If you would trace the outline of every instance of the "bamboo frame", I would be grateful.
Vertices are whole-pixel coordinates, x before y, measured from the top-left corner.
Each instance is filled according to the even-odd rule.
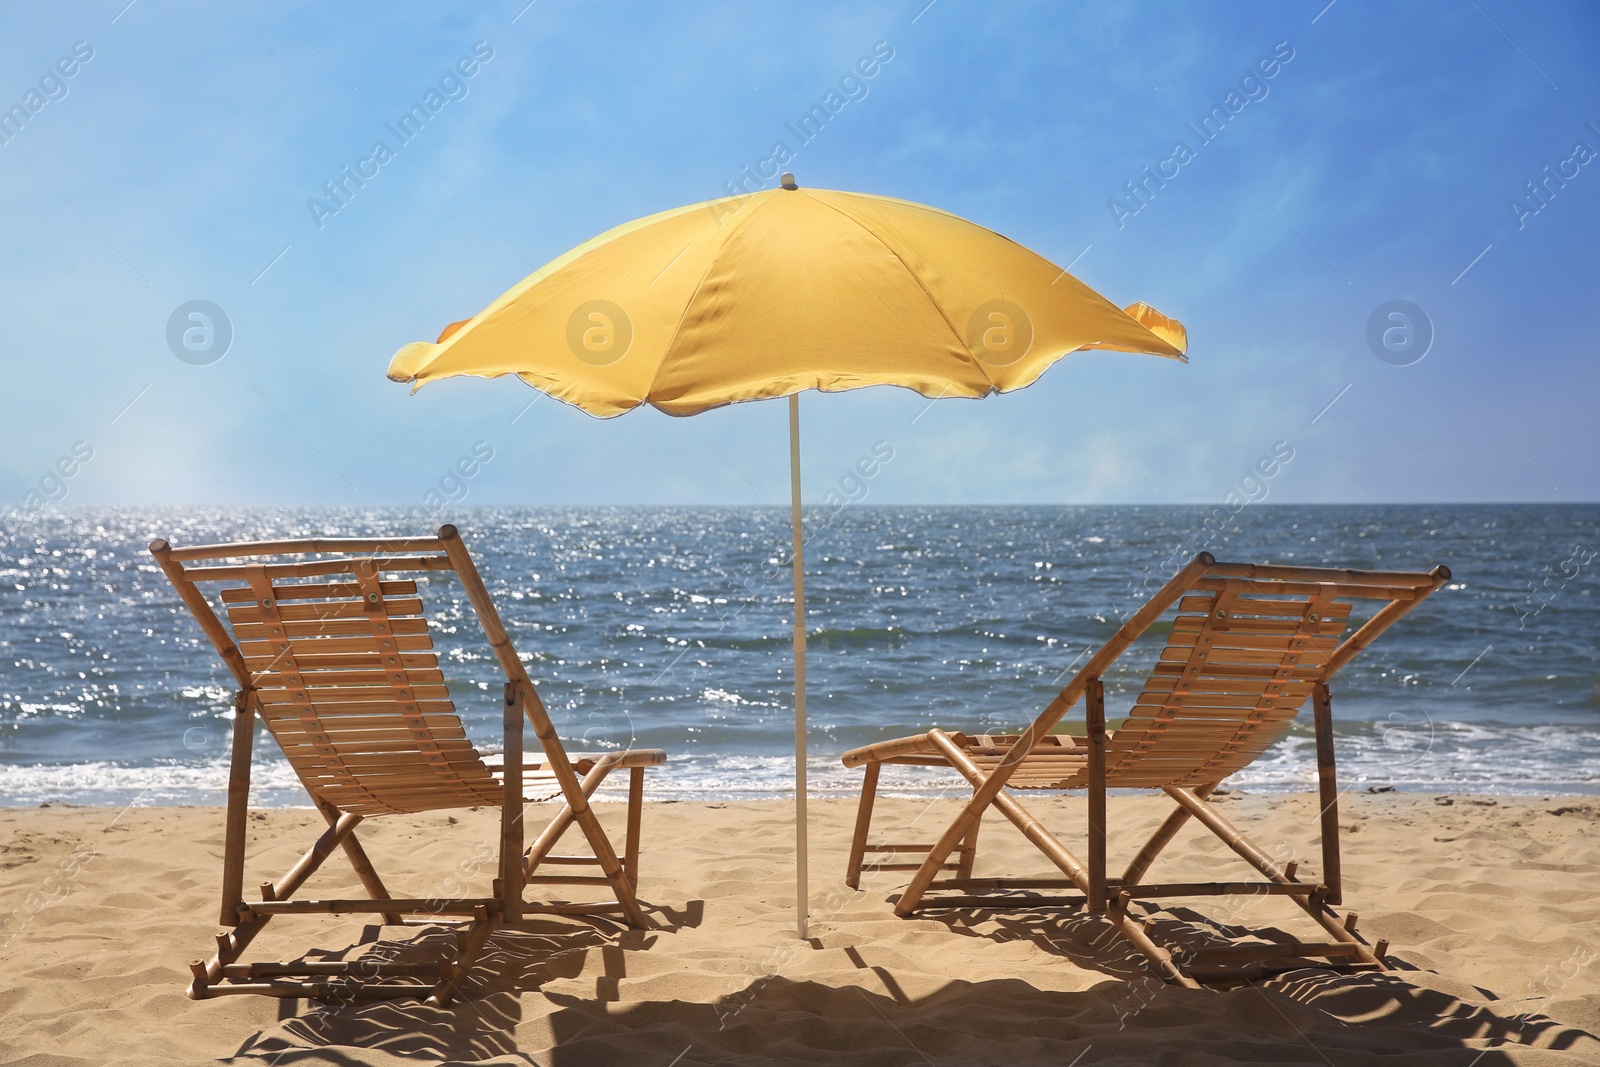
[[[522,711],[517,682],[507,682],[502,701],[505,745],[502,775],[504,786],[501,814],[501,836],[499,862],[500,895],[505,902],[505,922],[520,922],[522,917],[523,866],[521,860],[523,849],[522,787],[523,755]]]
[[[875,761],[866,765],[863,787],[847,865],[846,884],[850,889],[859,889],[861,872],[870,829],[870,825],[882,763]]]
[[[1273,959],[1320,958],[1341,966],[1383,968],[1387,942],[1369,946],[1355,934],[1355,917],[1331,910],[1344,902],[1338,832],[1338,795],[1329,679],[1373,640],[1451,578],[1445,566],[1423,573],[1221,563],[1202,551],[1139,609],[1020,735],[996,741],[933,729],[922,735],[879,742],[845,753],[843,763],[866,770],[845,881],[858,889],[862,870],[915,870],[893,907],[901,917],[931,907],[1038,907],[1076,905],[1105,916],[1165,980],[1193,986],[1197,977],[1226,977],[1213,964],[1247,960],[1258,971]],[[1308,699],[1312,704],[1317,747],[1321,879],[1302,883],[1294,861],[1282,866],[1251,842],[1208,801],[1223,780],[1259,754]],[[1333,940],[1205,949],[1179,945],[1176,954],[1157,944],[1127,912],[1132,903],[1175,896],[1282,896],[1307,913]],[[868,839],[880,771],[885,763],[955,769],[974,793],[935,843],[875,845]],[[1102,673],[1154,622],[1177,603],[1183,625],[1176,626],[1133,715],[1115,735],[1107,735]],[[1142,884],[1161,852],[1192,819],[1220,839],[1265,880]],[[1066,878],[971,878],[977,822],[990,807],[1004,815]],[[1110,787],[1161,788],[1175,807],[1135,853],[1120,878],[1107,877],[1107,800]],[[1011,788],[1087,789],[1087,861],[1080,861],[1006,790]],[[1336,639],[1356,597],[1387,602],[1342,642]],[[1085,736],[1079,741],[1049,732],[1080,698],[1085,702]],[[867,853],[921,854],[921,863],[866,864]],[[956,877],[941,877],[959,847]],[[1266,741],[1249,740],[1259,727]]]
[[[629,771],[629,794],[623,866],[630,886],[637,892],[644,781],[645,769],[641,767],[632,767]]]
[[[247,833],[248,797],[253,738],[256,720],[256,701],[248,690],[240,690],[236,697],[227,795],[228,803],[225,825],[225,841],[219,922],[225,926],[234,921],[238,904],[243,898],[244,863]]]
[[[1154,598],[1132,616],[1024,732],[986,779],[976,787],[972,798],[936,843],[894,909],[903,918],[911,913],[949,854],[1001,792],[1011,776],[1022,763],[1036,739],[1044,736],[1071,708],[1083,694],[1089,677],[1099,677],[1110,663],[1148,628],[1215,559],[1208,553],[1202,552],[1167,583]]]
[[[1089,751],[1090,777],[1088,823],[1089,852],[1088,909],[1096,913],[1104,913],[1107,907],[1106,862],[1107,840],[1106,783],[1106,730],[1103,681],[1095,676],[1086,684],[1086,734]]]
[[[243,994],[360,999],[424,997],[437,1006],[449,1005],[494,930],[527,914],[602,915],[617,913],[635,929],[647,921],[636,897],[645,769],[666,760],[658,749],[580,757],[581,783],[457,530],[446,524],[435,537],[315,539],[174,547],[158,538],[149,550],[238,683],[231,749],[217,948],[211,959],[191,961],[190,998]],[[417,617],[422,613],[414,582],[384,582],[381,575],[393,571],[456,572],[507,679],[503,701],[503,760],[494,798],[501,811],[496,875],[491,896],[444,899],[392,897],[358,840],[356,829],[368,815],[343,808],[325,795],[387,797],[375,813],[474,805],[490,798],[466,792],[442,806],[430,794],[462,767],[486,774],[482,758],[456,725],[436,740],[430,727],[456,722],[437,669],[412,669],[410,648],[430,648],[424,623],[388,618],[391,605]],[[403,925],[411,915],[462,920],[454,950],[432,963],[399,964],[359,959],[347,962],[240,962],[243,952],[272,918],[283,914],[377,914],[386,925]],[[286,872],[260,886],[260,900],[244,897],[252,746],[258,722],[277,735],[328,827]],[[407,731],[360,729],[345,721],[339,737],[379,747],[339,758],[320,719],[392,699],[410,708]],[[533,882],[610,887],[615,900],[526,902],[524,889],[540,861],[598,865],[598,876],[538,876]],[[626,860],[619,860],[588,801],[612,769],[629,769]],[[524,771],[530,767],[556,780],[564,802],[538,840],[539,858],[524,848]],[[336,849],[343,852],[368,896],[350,899],[291,899]],[[326,610],[276,607],[304,587],[285,586],[281,598],[273,581],[349,574],[354,580],[301,595],[336,601]],[[198,586],[203,582],[247,583],[223,597],[247,647],[267,650],[247,655]],[[577,825],[595,855],[552,857],[549,852],[572,825]],[[294,642],[311,637],[342,643],[348,633],[356,651],[327,654],[327,643],[303,654],[315,663],[305,666]],[[332,699],[316,700],[300,672],[314,669],[340,689]],[[545,757],[532,765],[524,759],[523,724],[531,725]],[[262,558],[360,552],[374,555],[265,563]],[[421,745],[422,762],[394,741]],[[375,658],[379,645],[392,650],[382,670]]]

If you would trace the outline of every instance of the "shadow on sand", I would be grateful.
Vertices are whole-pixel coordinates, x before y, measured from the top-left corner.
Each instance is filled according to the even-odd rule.
[[[1224,990],[1184,990],[1158,982],[1087,915],[989,911],[931,914],[959,935],[1029,942],[1063,962],[1101,972],[1106,979],[1082,991],[1042,990],[1019,978],[970,982],[954,978],[930,993],[909,997],[892,969],[869,965],[858,950],[810,944],[820,964],[845,968],[825,982],[725,974],[729,993],[702,1001],[672,999],[619,1002],[620,986],[637,956],[649,954],[661,938],[700,925],[704,905],[696,900],[682,911],[655,909],[652,930],[635,931],[592,920],[531,921],[497,933],[459,1004],[441,1011],[413,1001],[333,1004],[287,1001],[280,1025],[245,1042],[236,1057],[285,1065],[303,1062],[370,1063],[372,1051],[420,1059],[593,1067],[720,1063],[819,1064],[1030,1063],[1083,1064],[1210,1063],[1337,1064],[1379,1062],[1493,1067],[1523,1061],[1520,1050],[1540,1062],[1600,1063],[1600,1039],[1539,1015],[1495,1011],[1493,993],[1480,990],[1489,1007],[1427,985],[1425,971],[1347,974],[1309,967]],[[583,977],[593,993],[546,990],[548,982]]]

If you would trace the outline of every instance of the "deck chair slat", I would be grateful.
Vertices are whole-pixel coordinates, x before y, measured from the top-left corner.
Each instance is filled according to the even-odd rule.
[[[1163,708],[1169,713],[1213,714],[1220,713],[1239,715],[1241,711],[1295,708],[1303,706],[1307,694],[1296,692],[1262,692],[1259,686],[1253,691],[1221,691],[1197,686],[1193,689],[1148,690],[1140,694],[1129,713],[1131,717],[1157,713]]]
[[[333,768],[308,765],[304,773],[306,780],[322,780],[324,788],[348,797],[359,797],[346,803],[384,805],[403,812],[409,797],[464,792],[481,798],[479,802],[497,804],[500,785],[492,775],[469,776],[447,766],[425,769],[419,764],[414,770],[376,764],[362,768],[362,774],[353,779],[342,775]]]
[[[276,610],[277,618],[296,622],[341,619],[364,619],[367,609],[361,601],[352,599],[285,603],[279,605]],[[391,619],[423,615],[422,601],[417,598],[387,598],[384,602],[385,612]],[[236,624],[262,622],[264,613],[260,606],[253,602],[228,608],[229,620]]]
[[[304,714],[331,720],[348,717],[386,718],[401,715],[455,715],[455,704],[446,700],[416,700],[398,704],[382,701],[346,702],[331,700],[321,700],[303,705],[269,705],[275,710],[274,721],[285,719],[292,721],[298,717],[290,713],[292,708],[302,710]]]
[[[499,806],[502,791],[499,783],[489,782],[482,790],[475,790],[464,783],[427,783],[419,781],[391,781],[384,784],[381,799],[370,799],[363,792],[347,788],[336,782],[325,782],[319,787],[328,793],[331,802],[341,806],[368,808],[368,817],[376,815],[410,813],[448,808]]]
[[[419,766],[436,762],[438,758],[475,766],[482,763],[466,738],[423,740],[405,737],[383,740],[353,740],[349,738],[313,734],[302,737],[286,738],[281,745],[296,763],[303,761],[306,766],[321,766],[335,751],[339,761],[348,768],[355,768],[357,759],[379,756],[401,758]]]
[[[438,655],[430,650],[373,650],[331,653],[320,649],[312,653],[296,653],[294,657],[298,669],[303,672],[331,669],[377,669],[390,670],[397,666],[408,670],[414,667],[434,668],[438,666]],[[246,654],[245,661],[254,674],[278,672],[284,655],[272,648],[257,654]]]
[[[1233,679],[1296,681],[1317,681],[1323,672],[1320,667],[1310,663],[1299,663],[1283,666],[1240,663],[1215,662],[1207,664],[1203,673],[1192,676],[1195,680],[1206,678],[1222,680]],[[1153,673],[1174,677],[1180,681],[1187,677],[1181,669],[1181,662],[1163,661],[1153,666]]]
[[[373,751],[367,747],[342,747],[338,759],[347,769],[372,768],[376,771],[375,781],[387,773],[384,769],[392,769],[397,776],[414,775],[425,777],[424,768],[430,773],[448,769],[459,775],[462,781],[484,780],[488,775],[475,750],[452,747],[446,743],[430,742],[423,746],[414,745],[389,751]],[[307,754],[307,759],[314,762],[316,757]],[[482,774],[473,773],[482,770]]]
[[[1324,666],[1331,660],[1328,650],[1312,648],[1307,641],[1307,647],[1290,649],[1280,654],[1266,649],[1234,649],[1223,647],[1214,647],[1207,655],[1207,662],[1212,665],[1269,666],[1284,665],[1303,666],[1307,665]]]
[[[1223,628],[1212,628],[1206,632],[1214,647],[1241,650],[1247,649],[1282,652],[1292,650],[1298,647],[1304,649],[1319,649],[1330,652],[1338,645],[1338,630],[1326,636],[1310,637],[1298,637],[1293,631],[1272,635],[1263,635],[1242,633]],[[1192,632],[1175,632],[1170,636],[1168,647],[1194,647],[1202,635],[1197,630]]]
[[[425,652],[433,649],[431,638],[426,634],[414,635],[398,635],[383,639],[376,637],[331,637],[316,641],[314,647],[293,650],[293,656],[356,653],[371,655],[410,652]],[[280,642],[257,640],[240,640],[237,645],[247,658],[256,658],[271,663],[285,650],[279,647]]]
[[[1165,646],[1160,655],[1161,661],[1188,660],[1198,651],[1202,653],[1207,663],[1216,665],[1261,666],[1289,663],[1296,665],[1308,663],[1326,664],[1331,658],[1330,650],[1312,648],[1308,640],[1305,647],[1287,649],[1280,652],[1260,648],[1240,649],[1212,645],[1203,647],[1195,644]]]
[[[323,788],[328,794],[331,802],[347,810],[362,807],[369,809],[366,816],[421,813],[425,811],[458,809],[466,807],[498,805],[498,790],[487,794],[480,794],[465,788],[445,791],[393,791],[394,806],[381,802],[367,800],[362,793],[328,785]]]
[[[1263,687],[1258,685],[1254,691],[1223,692],[1197,687],[1191,689],[1158,691],[1142,694],[1136,707],[1148,706],[1159,701],[1160,706],[1175,709],[1195,710],[1203,708],[1216,709],[1241,709],[1245,711],[1263,706],[1280,706],[1291,703],[1297,708],[1305,701],[1303,696],[1297,698],[1263,692]]]
[[[403,744],[407,749],[414,750],[421,744],[447,745],[471,745],[458,725],[434,720],[434,725],[420,729],[405,727],[370,729],[348,728],[328,729],[325,723],[322,729],[308,728],[305,724],[296,722],[283,722],[276,725],[272,731],[283,745],[310,745],[319,746],[334,744],[347,751],[371,751],[375,745],[392,743]]]
[[[337,583],[293,584],[287,583],[276,586],[279,600],[325,599],[330,600],[353,598],[359,595],[360,587],[354,583]],[[418,583],[413,580],[391,580],[380,581],[380,590],[386,598],[418,594]],[[221,598],[225,604],[255,604],[255,594],[247,587],[229,587],[219,590]]]
[[[315,684],[307,677],[308,684],[297,689],[263,687],[260,691],[262,702],[268,705],[294,704],[299,692],[311,695],[310,703],[320,706],[348,703],[371,703],[391,708],[401,691],[409,693],[412,700],[445,700],[448,696],[448,686],[438,683],[410,684],[408,677],[402,674],[403,681],[392,687],[340,685],[334,686]]]
[[[1216,634],[1226,634],[1274,636],[1300,632],[1304,626],[1303,622],[1295,619],[1246,617],[1223,620],[1213,620],[1206,616],[1183,615],[1173,619],[1172,634],[1189,634],[1208,627]],[[1310,632],[1324,636],[1337,636],[1344,631],[1346,624],[1341,618],[1321,620]]]
[[[307,669],[302,658],[298,675],[308,683],[320,688],[328,687],[376,685],[389,683],[391,672],[376,668],[364,670],[344,669]],[[414,685],[443,683],[444,674],[436,669],[413,667],[404,670],[405,677]],[[288,674],[277,672],[258,672],[256,676],[257,685],[262,690],[281,688],[287,684]]]
[[[1263,691],[1260,679],[1245,677],[1229,677],[1210,672],[1191,678],[1175,673],[1153,673],[1145,681],[1143,693],[1173,692],[1178,686],[1187,685],[1190,690],[1222,693],[1229,692],[1265,692],[1271,695],[1298,693],[1309,693],[1313,683],[1302,681],[1282,681],[1270,680]]]
[[[1247,595],[1236,598],[1226,620],[1218,620],[1218,628],[1258,619],[1269,620],[1301,620],[1306,613],[1307,597],[1280,598]],[[1347,601],[1335,601],[1328,604],[1323,612],[1319,613],[1322,619],[1340,619],[1349,616],[1354,605]],[[1332,588],[1309,586],[1307,590],[1308,597],[1322,593],[1335,594]]]
[[[313,728],[305,717],[279,716],[272,725],[274,736],[290,738],[303,734],[308,737],[335,735],[357,737],[372,730],[401,733],[416,740],[418,728],[410,724],[416,720],[377,716],[347,717],[322,716],[315,719],[317,726]],[[460,719],[454,715],[422,716],[422,729],[434,737],[451,737],[461,730]]]
[[[329,738],[342,747],[359,751],[378,751],[390,749],[413,751],[418,740],[412,730],[299,731],[281,728],[274,732],[277,739],[283,747],[296,746],[315,747],[326,743]],[[452,746],[472,746],[464,734],[458,736],[448,727],[434,726],[429,731],[435,744],[444,750]]]
[[[1228,618],[1236,621],[1252,621],[1256,618],[1270,620],[1299,619],[1304,612],[1306,600],[1301,598],[1265,596],[1246,593],[1237,598]],[[1215,603],[1215,595],[1193,595],[1183,597],[1179,603],[1179,613],[1184,614],[1210,615]],[[1350,614],[1353,606],[1347,602],[1336,602],[1322,615],[1326,618],[1344,618]],[[1308,586],[1309,591],[1322,592],[1321,586]],[[1220,589],[1222,583],[1213,583]]]
[[[326,638],[371,635],[371,630],[364,620],[357,618],[346,619],[331,618],[303,621],[288,621],[281,623],[282,632],[289,638],[315,641]],[[261,640],[273,640],[276,627],[263,623],[238,623],[233,627],[236,638],[242,641]],[[388,622],[388,633],[410,635],[426,635],[428,631],[427,620],[420,618],[398,618]],[[315,644],[303,645],[307,650],[314,650]]]
[[[369,762],[361,762],[351,766],[357,772],[354,786],[368,799],[355,801],[356,804],[388,807],[392,810],[404,810],[408,797],[418,794],[458,794],[464,791],[481,797],[485,802],[496,803],[501,786],[491,775],[475,780],[464,769],[441,763],[432,773],[419,769],[400,772],[396,766]],[[322,771],[323,775],[342,785],[351,784],[330,771]],[[319,772],[314,769],[308,772],[308,777],[316,776]]]
[[[1128,750],[1131,758],[1143,760],[1168,759],[1200,751],[1215,752],[1218,745],[1226,743],[1246,743],[1253,737],[1256,741],[1281,727],[1281,719],[1279,723],[1263,724],[1261,729],[1242,731],[1233,723],[1214,725],[1185,721],[1170,724],[1169,728],[1144,731],[1134,728],[1128,732],[1128,736],[1116,738],[1107,743],[1111,750]],[[1136,752],[1142,746],[1149,746],[1154,750],[1146,752]]]
[[[1227,733],[1206,738],[1197,737],[1166,742],[1165,738],[1133,739],[1126,745],[1120,744],[1109,746],[1110,752],[1117,755],[1116,765],[1119,784],[1123,773],[1144,774],[1156,768],[1163,768],[1170,772],[1176,768],[1180,774],[1195,773],[1212,759],[1233,750],[1230,746],[1243,744]],[[1259,747],[1264,750],[1270,742],[1262,740]]]
[[[1135,705],[1120,729],[1144,729],[1149,721],[1166,719],[1196,723],[1203,721],[1240,721],[1240,708],[1229,708],[1187,707],[1175,709],[1152,705]],[[1300,710],[1301,704],[1287,704],[1260,709],[1264,721],[1294,718]]]
[[[315,714],[309,710],[304,713],[293,706],[276,706],[276,713],[271,716],[275,735],[286,735],[302,730],[313,733],[384,730],[401,730],[413,734],[419,727],[436,736],[441,729],[451,734],[462,729],[461,719],[453,711],[396,713],[392,707],[387,714]],[[318,725],[314,729],[308,725],[313,719]]]

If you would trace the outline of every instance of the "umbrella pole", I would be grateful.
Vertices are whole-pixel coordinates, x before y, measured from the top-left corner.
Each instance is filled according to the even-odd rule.
[[[792,547],[795,609],[793,630],[795,703],[796,870],[796,936],[804,941],[808,936],[808,854],[806,800],[806,752],[807,748],[805,651],[806,646],[799,436],[799,394],[790,394],[789,401]]]

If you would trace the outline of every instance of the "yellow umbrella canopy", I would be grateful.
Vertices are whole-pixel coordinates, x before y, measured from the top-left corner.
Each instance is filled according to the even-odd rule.
[[[473,318],[448,325],[436,342],[409,343],[391,359],[389,378],[415,386],[454,375],[513,376],[597,417],[612,417],[646,403],[677,417],[747,400],[789,396],[794,614],[796,782],[796,912],[798,937],[807,937],[806,733],[804,572],[799,469],[798,392],[896,384],[930,397],[980,397],[1027,387],[1068,352],[1095,347],[1185,359],[1185,327],[1142,303],[1119,308],[1054,264],[1001,235],[935,208],[879,196],[798,187],[787,173],[780,188],[683,207],[627,223],[575,248],[530,275]]]
[[[858,193],[786,187],[674,209],[625,224],[573,249],[530,275],[474,317],[446,328],[437,342],[407,344],[391,361],[389,377],[417,385],[453,375],[515,376],[597,417],[612,417],[645,403],[680,417],[731,403],[790,395],[809,388],[837,391],[875,385],[899,385],[931,397],[975,397],[1027,387],[1065,353],[1090,347],[1184,358],[1184,327],[1142,303],[1122,309],[1024,246],[950,213],[906,201]]]

